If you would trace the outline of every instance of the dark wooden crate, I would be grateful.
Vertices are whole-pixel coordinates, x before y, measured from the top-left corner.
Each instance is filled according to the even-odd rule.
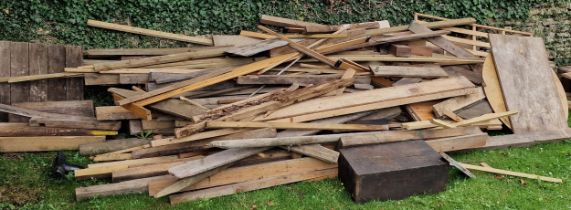
[[[440,155],[422,140],[413,141],[399,142],[341,149],[338,163],[339,177],[347,190],[356,202],[364,202],[372,200],[392,200],[403,199],[415,194],[432,193],[440,192],[445,190],[448,180],[448,164],[441,159]]]

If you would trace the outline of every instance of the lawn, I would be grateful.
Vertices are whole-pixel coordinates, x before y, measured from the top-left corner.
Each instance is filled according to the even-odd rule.
[[[562,178],[565,182],[561,184],[549,183],[533,180],[491,175],[486,173],[475,172],[477,179],[466,179],[456,171],[451,170],[448,189],[440,194],[415,196],[401,201],[371,202],[364,204],[354,204],[338,180],[299,183],[212,199],[171,206],[166,199],[154,199],[142,194],[100,198],[79,202],[74,201],[74,188],[107,182],[109,180],[90,180],[77,182],[72,178],[57,180],[49,177],[49,170],[54,153],[41,153],[1,154],[0,160],[0,209],[571,209],[571,186],[570,182],[571,162],[571,140],[562,142],[538,145],[527,148],[516,148],[496,150],[478,151],[451,155],[461,162],[477,164],[484,161],[493,167]],[[89,160],[73,152],[67,152],[70,161],[85,164]]]

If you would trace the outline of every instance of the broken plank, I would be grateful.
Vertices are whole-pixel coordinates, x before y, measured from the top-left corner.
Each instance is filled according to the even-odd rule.
[[[38,136],[36,137],[0,137],[0,152],[32,152],[49,151],[72,150],[77,150],[81,144],[91,143],[96,142],[101,142],[105,141],[105,136]]]

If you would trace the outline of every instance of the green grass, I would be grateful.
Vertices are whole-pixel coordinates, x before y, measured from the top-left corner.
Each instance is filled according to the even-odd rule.
[[[4,154],[0,156],[0,209],[456,209],[571,209],[571,186],[570,182],[571,162],[571,141],[566,141],[524,148],[478,151],[451,155],[461,162],[477,164],[484,161],[494,167],[561,178],[565,181],[562,185],[527,179],[499,176],[476,171],[477,179],[466,179],[457,172],[452,170],[447,191],[438,194],[415,196],[404,200],[383,202],[371,202],[364,204],[354,204],[338,180],[328,180],[316,182],[307,182],[282,186],[224,197],[187,203],[173,206],[169,205],[167,199],[154,199],[142,194],[100,198],[79,202],[74,201],[74,191],[75,187],[104,183],[109,180],[100,180],[74,181],[72,177],[60,181],[49,177],[49,169],[54,153],[42,153]],[[86,164],[88,160],[73,152],[67,153],[71,162]]]

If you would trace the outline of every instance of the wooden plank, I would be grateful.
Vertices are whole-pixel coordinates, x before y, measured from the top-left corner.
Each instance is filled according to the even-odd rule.
[[[105,136],[40,136],[38,137],[0,137],[0,152],[32,152],[49,151],[72,150],[77,150],[81,144],[91,143],[96,142],[101,142],[105,141]]]
[[[283,40],[288,42],[290,47],[291,47],[306,55],[316,59],[330,66],[335,68],[336,66],[335,61],[332,60],[325,56],[310,48],[297,43],[293,41],[281,34],[275,32],[270,29],[260,25],[258,27],[259,29],[278,37],[279,38]]]
[[[93,101],[89,100],[77,100],[71,101],[55,101],[33,102],[16,103],[12,106],[43,112],[71,115],[81,116],[88,117],[94,117],[95,115],[94,110],[94,106]]]
[[[458,151],[479,148],[485,145],[489,137],[486,133],[482,133],[478,134],[473,134],[461,136],[444,138],[429,140],[425,142],[430,145],[435,151],[439,152],[443,152]]]
[[[373,37],[369,40],[369,44],[367,45],[374,45],[390,43],[406,41],[414,40],[431,38],[441,36],[450,33],[449,31],[441,30],[437,31],[428,31],[420,33],[414,34],[408,34],[397,36],[391,36],[387,37],[381,36]]]
[[[411,49],[409,46],[405,45],[401,45],[393,44],[390,48],[390,52],[394,55],[398,57],[410,57],[411,55]]]
[[[426,39],[435,45],[456,56],[460,58],[474,58],[477,56],[475,56],[463,48],[459,47],[446,39],[447,38],[441,37],[435,37],[431,38]],[[432,31],[431,29],[422,24],[416,22],[412,22],[414,23],[411,23],[408,29],[414,33],[420,34],[421,33],[427,33]]]
[[[150,108],[159,111],[172,115],[187,119],[192,119],[193,116],[199,115],[205,113],[205,110],[199,108],[193,105],[177,99],[169,99],[150,105]],[[113,88],[110,88],[109,91],[113,93],[117,94],[123,97],[127,97],[137,95],[137,92],[129,90]]]
[[[94,20],[88,20],[87,23],[88,26],[96,27],[106,29],[119,31],[137,34],[156,37],[173,40],[205,45],[213,45],[211,38],[199,37],[193,37],[180,34],[177,34],[147,29],[135,27],[124,25],[110,23]]]
[[[298,103],[289,106],[276,111],[265,117],[263,119],[267,120],[284,118],[287,117],[326,111],[333,110],[346,107],[350,107],[384,101],[393,100],[415,96],[424,95],[441,92],[454,89],[472,88],[474,85],[466,79],[462,77],[454,77],[456,78],[439,79],[425,82],[385,88],[358,92],[354,93],[345,94],[338,96],[319,98]],[[361,100],[353,100],[358,97]],[[431,100],[439,99],[437,97]]]
[[[296,83],[301,85],[320,84],[340,79],[341,75],[337,74],[333,74],[331,75],[247,75],[238,77],[237,84],[255,84],[278,85],[290,85]],[[369,76],[356,76],[354,83],[359,84],[370,84],[371,80]]]
[[[295,159],[279,161],[236,167],[229,168],[214,175],[205,180],[199,182],[192,186],[182,189],[181,192],[207,188],[211,187],[222,186],[228,184],[238,183],[261,179],[270,176],[277,176],[291,174],[311,170],[322,170],[336,168],[336,164],[328,164],[312,158],[298,158],[300,159]],[[153,196],[157,194],[160,190],[176,181],[176,177],[169,177],[171,178],[166,178],[149,183],[149,194]]]
[[[126,60],[110,62],[100,63],[93,64],[93,71],[103,71],[115,69],[129,68],[150,66],[160,64],[170,63],[182,61],[192,60],[206,58],[218,57],[223,55],[226,48],[213,48],[211,49],[198,51],[188,52],[158,56],[145,58]]]
[[[10,77],[21,76],[25,76],[29,75],[29,49],[28,43],[22,42],[10,42]],[[30,83],[17,83],[15,84],[11,84],[10,89],[11,100],[10,103],[26,102],[30,101]],[[10,122],[24,122],[27,120],[18,116],[10,116]]]
[[[250,56],[266,51],[279,47],[285,46],[289,43],[286,41],[274,39],[268,39],[270,40],[265,40],[254,44],[246,45],[241,46],[228,49],[224,52],[232,54],[246,57]]]
[[[96,119],[99,120],[125,120],[140,119],[140,118],[134,115],[128,110],[120,106],[101,106],[95,108],[96,115]]]
[[[508,110],[517,110],[520,114],[509,117],[512,124],[512,130],[517,133],[550,130],[554,130],[567,128],[567,116],[561,116],[564,112],[556,86],[553,82],[552,75],[548,60],[547,54],[542,38],[537,38],[494,35],[490,34],[490,40],[491,44],[497,71],[506,104]]]
[[[453,97],[470,94],[475,92],[475,89],[461,89],[459,90],[454,90],[431,94],[416,96],[409,97],[400,99],[390,100],[355,106],[335,109],[327,111],[321,111],[308,114],[286,117],[279,119],[279,121],[296,122],[304,122],[319,119],[344,115],[349,114],[380,109],[398,106],[408,104],[421,102],[426,101],[431,101],[440,99]]]
[[[494,60],[491,52],[486,58],[482,67],[483,90],[484,90],[487,99],[490,105],[494,112],[503,112],[507,111],[507,110],[502,90],[498,76],[495,66]],[[500,119],[508,128],[512,128],[511,123],[508,116]]]
[[[242,121],[238,122],[224,121],[209,121],[205,124],[207,128],[266,128],[289,129],[297,129],[320,130],[329,130],[352,131],[364,131],[385,130],[389,129],[388,125],[377,125],[355,124],[335,124],[313,123],[300,123],[278,122],[254,122]]]
[[[66,82],[66,100],[83,100],[84,96],[84,81],[82,77],[75,78],[68,78]],[[65,46],[65,56],[66,54],[65,63],[65,67],[78,67],[82,65],[83,52],[82,47],[78,46]]]
[[[237,149],[232,149],[226,150],[209,155],[201,159],[197,160],[190,161],[184,164],[172,167],[169,169],[169,173],[179,178],[183,178],[196,175],[213,169],[251,156],[269,149],[270,148],[241,148]]]
[[[447,65],[475,64],[481,63],[484,61],[480,59],[472,59],[456,58],[448,56],[435,56],[431,57],[421,56],[399,57],[389,54],[385,55],[337,55],[327,56],[331,59],[336,60],[343,58],[357,62],[375,61],[384,62],[410,62],[433,63],[437,63],[444,66]],[[304,59],[300,62],[315,62],[318,60],[308,59]]]
[[[527,133],[504,135],[492,136],[486,143],[485,145],[480,148],[502,148],[517,147],[528,146],[543,143],[559,141],[564,140],[571,138],[571,129],[564,129],[562,130],[555,130],[539,131],[531,133]]]
[[[80,145],[79,150],[80,155],[93,155],[107,153],[134,147],[140,146],[149,143],[149,140],[131,138],[133,139],[119,139],[102,142],[100,142],[85,144]]]
[[[36,136],[96,136],[117,135],[117,131],[107,131],[93,130],[81,129],[59,128],[37,127],[30,126],[26,123],[0,123],[0,136],[5,137],[13,137]]]
[[[438,28],[446,28],[455,26],[466,25],[474,23],[477,21],[473,18],[462,18],[460,19],[454,19],[438,21],[426,23],[420,23],[423,25],[431,29]],[[377,29],[367,30],[367,35],[378,35],[396,32],[400,32],[408,30],[409,26],[410,25],[403,25],[401,26],[395,26],[388,28],[383,28]]]
[[[381,132],[379,131],[375,132],[368,132],[350,133],[334,134],[322,135],[300,136],[293,136],[270,138],[254,138],[250,139],[230,140],[221,140],[213,141],[207,145],[214,147],[225,148],[241,149],[254,148],[264,148],[272,146],[290,146],[297,145],[312,144],[333,143],[339,141],[340,138],[345,136],[358,135],[375,134]]]
[[[101,48],[89,49],[84,51],[84,55],[88,57],[105,56],[121,56],[125,55],[138,56],[153,56],[173,54],[194,51],[198,49],[194,48],[189,48],[186,47],[182,48]]]
[[[158,102],[168,98],[182,94],[190,91],[195,90],[215,84],[260,70],[276,64],[285,58],[289,58],[291,55],[287,54],[287,55],[275,57],[248,64],[232,69],[227,73],[212,77],[208,79],[201,79],[197,81],[180,83],[153,91],[134,97],[130,97],[123,100],[119,101],[120,106],[135,102],[140,105],[146,105]]]
[[[486,98],[482,89],[483,88],[478,88],[478,92],[464,96],[460,96],[458,97],[448,99],[437,104],[433,105],[433,109],[436,116],[439,117],[445,116],[449,112],[454,112],[482,100]]]
[[[52,74],[53,73],[59,73],[63,72],[66,64],[66,51],[64,46],[54,45],[48,45],[48,73]],[[47,83],[48,92],[47,99],[50,101],[63,101],[67,99],[66,93],[67,89],[67,79],[56,79],[48,80]]]
[[[196,200],[216,197],[234,194],[240,192],[246,192],[270,187],[280,185],[298,182],[301,181],[337,177],[337,169],[328,169],[326,170],[310,171],[308,172],[292,174],[288,175],[264,178],[264,179],[241,183],[217,187],[185,193],[173,195],[169,197],[171,204],[176,204]]]
[[[0,77],[10,77],[10,51],[11,53],[10,46],[10,42],[8,41],[0,41]],[[10,92],[11,92],[9,84],[6,84],[0,83],[0,103],[5,104],[10,104]],[[0,113],[0,122],[4,122],[8,121],[8,114],[6,113]]]
[[[329,32],[337,30],[337,27],[320,24],[302,21],[286,18],[267,15],[262,15],[259,22],[263,24],[284,27],[288,27],[303,28],[308,32],[313,32],[311,33],[320,32]]]
[[[121,169],[112,171],[112,178],[113,182],[118,182],[130,180],[135,179],[150,177],[164,175],[168,175],[168,168],[185,163],[183,162],[187,160],[182,160],[178,161],[153,164],[144,166],[130,167],[125,169]],[[200,159],[200,155],[195,157]]]
[[[428,78],[447,77],[448,75],[441,67],[437,66],[394,66],[374,65],[370,65],[371,70],[375,76],[388,77],[413,77]]]
[[[48,51],[46,45],[30,43],[29,46],[29,67],[30,75],[44,75],[48,74]],[[45,101],[48,99],[48,90],[47,81],[42,80],[40,81],[34,81],[30,83],[30,101],[34,102]]]
[[[213,42],[214,46],[235,46],[235,47],[253,44],[260,42],[260,40],[259,39],[251,38],[246,36],[236,35],[212,35]]]
[[[563,181],[564,180],[558,178],[548,177],[532,174],[523,173],[519,172],[515,172],[506,170],[489,167],[480,166],[463,163],[460,163],[462,166],[468,169],[486,172],[503,175],[506,175],[520,177],[539,180],[549,182],[558,183],[562,183]]]
[[[149,82],[149,75],[147,74],[119,74],[119,84],[145,84]]]
[[[107,74],[89,73],[85,73],[84,76],[85,85],[87,86],[100,85],[115,85],[119,84],[119,75]]]
[[[127,194],[134,193],[142,193],[147,191],[149,182],[156,179],[160,179],[166,176],[158,176],[132,180],[123,182],[97,185],[84,187],[79,187],[75,189],[76,200],[80,201],[91,198],[98,197],[117,195]]]
[[[163,157],[158,157],[138,159],[118,161],[101,163],[90,164],[90,167],[83,169],[79,169],[73,172],[76,180],[83,180],[89,178],[96,178],[109,177],[113,171],[117,170],[126,169],[130,167],[148,165],[159,163],[172,162],[179,160],[178,156],[161,156]]]
[[[480,129],[476,127],[466,127],[462,128],[445,129],[431,130],[407,131],[387,131],[374,134],[356,135],[347,136],[341,137],[340,142],[340,147],[344,148],[347,147],[364,145],[373,144],[385,143],[398,141],[419,140],[425,140],[443,138],[467,135],[476,134],[480,134],[482,133]]]

